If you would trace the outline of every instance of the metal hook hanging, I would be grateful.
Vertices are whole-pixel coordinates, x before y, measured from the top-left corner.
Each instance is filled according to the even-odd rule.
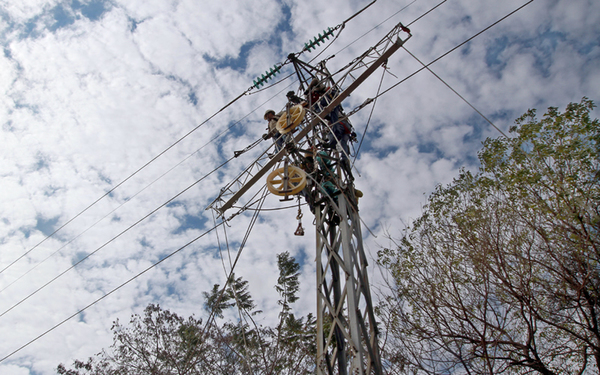
[[[296,218],[298,221],[298,226],[294,234],[297,236],[304,236],[304,229],[302,226],[301,220],[303,216],[301,209],[300,202],[300,198],[298,198],[298,213]]]

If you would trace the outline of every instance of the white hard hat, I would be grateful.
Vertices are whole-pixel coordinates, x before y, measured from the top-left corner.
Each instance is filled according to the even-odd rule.
[[[271,113],[275,114],[275,111],[271,109],[269,109],[265,112],[264,117],[264,119],[267,120],[267,116],[270,112]]]

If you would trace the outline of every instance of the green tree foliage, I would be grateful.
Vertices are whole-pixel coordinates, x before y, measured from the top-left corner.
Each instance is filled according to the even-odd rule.
[[[299,289],[299,282],[298,280],[300,267],[293,257],[290,257],[288,251],[277,255],[279,272],[280,274],[277,284],[275,288],[282,298],[278,302],[282,307],[282,313],[286,314],[291,310],[290,305],[298,300],[297,293]]]
[[[241,278],[236,278],[234,273],[232,274],[226,288],[221,290],[219,283],[214,285],[210,293],[204,292],[205,302],[204,306],[206,311],[211,312],[223,319],[223,312],[228,309],[235,306],[239,306],[240,309],[246,312],[252,312],[253,315],[261,312],[259,311],[252,311],[256,306],[248,290],[249,287],[248,282]]]
[[[202,321],[192,317],[185,319],[167,310],[163,310],[157,305],[151,304],[146,307],[143,316],[133,315],[128,326],[121,324],[118,320],[113,323],[113,344],[109,350],[103,350],[96,356],[89,358],[86,363],[75,359],[73,369],[68,369],[62,364],[58,366],[57,373],[67,375],[103,375],[107,374],[116,375],[151,374],[155,375],[186,374],[225,374],[236,368],[228,359],[220,338],[202,331]]]
[[[275,287],[281,297],[279,303],[282,307],[279,316],[280,320],[276,327],[266,327],[257,324],[254,317],[260,314],[248,289],[248,282],[232,275],[225,288],[215,285],[210,292],[205,293],[205,308],[211,315],[207,324],[193,317],[186,319],[152,304],[147,306],[143,316],[133,315],[127,327],[116,321],[113,325],[113,345],[85,361],[75,360],[71,369],[60,363],[56,372],[61,375],[136,375],[251,374],[314,374],[316,353],[315,342],[315,320],[310,313],[307,317],[295,318],[290,305],[297,300],[299,269],[297,262],[287,252],[278,255],[279,277]],[[223,321],[225,310],[237,309],[239,319],[231,321]]]
[[[511,130],[513,138],[487,139],[480,154],[481,171],[474,175],[465,171],[447,187],[439,186],[431,196],[422,216],[412,224],[395,248],[380,251],[378,260],[392,275],[393,294],[380,305],[378,310],[386,328],[385,362],[391,373],[412,373],[527,374],[597,374],[600,367],[600,174],[600,123],[589,118],[594,104],[585,97],[581,102],[569,104],[563,114],[553,107],[538,121],[534,109],[521,116]]]

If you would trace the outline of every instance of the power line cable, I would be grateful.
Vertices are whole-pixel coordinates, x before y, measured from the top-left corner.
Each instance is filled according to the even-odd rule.
[[[433,64],[464,45],[480,35],[491,28],[509,17],[534,1],[535,0],[530,0],[530,1],[521,6],[520,7],[501,18],[464,41],[446,52],[423,67],[415,71],[411,74],[387,89],[380,93],[377,97],[384,95],[388,92],[415,75]]]
[[[236,157],[232,157],[201,178],[179,193],[174,196],[158,207],[115,236],[92,252],[50,280],[21,300],[0,314],[0,318],[6,314],[34,295],[59,278],[74,268],[122,235],[134,227],[177,198],[183,194],[216,171],[221,168]]]
[[[19,305],[69,271],[78,265],[123,234],[147,218],[160,209],[168,204],[194,186],[228,163],[239,155],[239,154],[229,159],[220,165],[188,187],[151,212],[101,246],[91,253],[86,256],[66,270],[61,273],[26,297],[2,313],[0,316],[1,317]],[[259,140],[246,148],[243,152],[245,152],[254,147],[263,140],[260,138]],[[233,124],[227,129],[220,134],[222,134],[229,130],[232,127],[243,120],[242,117],[237,123]],[[246,117],[260,108],[259,106],[244,117]],[[275,95],[264,103],[261,106],[276,96]],[[236,264],[239,257],[239,253],[236,259]],[[217,135],[212,141],[221,135]],[[278,93],[280,93],[287,88],[285,88]],[[264,197],[266,194],[262,198],[264,203]],[[247,239],[247,235],[245,241]]]
[[[316,46],[318,46],[332,35],[334,31],[340,29],[340,30],[333,40],[329,43],[325,50],[330,47],[339,36],[345,27],[346,23],[350,21],[375,3],[378,0],[373,0],[373,1],[336,26],[333,28],[328,28],[327,32],[324,29],[324,34],[314,38],[314,40],[309,40],[301,51],[289,54],[287,59],[283,62],[274,65],[271,69],[266,71],[260,77],[256,77],[253,83],[249,90],[255,88],[257,89],[266,82],[276,76],[279,72],[281,68],[290,63],[296,58],[306,52],[310,52]],[[315,59],[325,51],[322,51],[314,57],[311,61]],[[293,55],[293,58],[289,57]]]
[[[430,72],[443,83],[460,98],[484,119],[502,135],[506,138],[509,137],[481,112],[438,75],[428,67],[450,53],[462,46],[489,29],[512,15],[534,1],[532,0],[524,4],[520,7],[505,16],[458,45],[437,58],[428,64],[425,64],[413,54],[404,46],[401,47],[423,66],[423,67],[387,89],[383,92],[379,93],[381,82],[378,90],[378,94],[371,100],[374,101],[379,97],[385,94],[397,86],[426,68]],[[420,17],[415,20],[411,24],[418,20],[446,1],[444,0],[433,8]],[[371,113],[372,114],[375,104],[374,103]],[[366,128],[363,137],[363,139],[366,133]]]
[[[0,315],[1,317],[43,289],[69,271],[77,266],[88,258],[135,226],[172,201],[200,182],[235,158],[240,155],[238,153],[213,170],[166,202],[162,205],[155,209],[132,225],[108,241],[91,253],[58,275],[17,303],[2,313]],[[245,152],[251,149],[261,142],[263,138],[260,138],[241,152]],[[246,117],[260,108],[260,105],[250,113],[245,116]],[[221,134],[222,134],[237,124],[232,124],[228,129],[224,130]],[[276,94],[264,103],[261,106],[276,96]],[[287,88],[283,88],[278,94],[284,91]],[[237,122],[242,122],[243,118]]]
[[[384,77],[385,77],[386,67],[384,62],[382,77],[381,75],[381,77],[378,88],[376,97],[373,100],[373,104],[364,130],[359,144],[354,156],[354,160],[353,160],[352,165],[353,167],[361,148],[363,141],[364,140],[371,120],[376,104],[377,100],[377,96],[380,92]]]
[[[220,109],[204,121],[198,125],[150,160],[135,171],[126,178],[116,185],[103,195],[90,204],[76,215],[70,219],[49,235],[29,250],[27,251],[1,270],[0,269],[0,274],[13,265],[28,254],[65,227],[88,210],[97,203],[110,194],[134,176],[167,152],[213,118],[245,95],[250,90],[247,90],[241,94]]]
[[[322,54],[330,47],[332,46],[334,42],[338,39],[341,34],[341,33],[345,27],[346,23],[350,21],[368,8],[376,2],[378,0],[373,0],[373,1],[364,7],[359,11],[355,13],[350,17],[343,21],[340,25],[336,26],[336,28],[334,29],[340,28],[340,31],[338,33],[331,42],[329,42],[327,46],[320,51],[317,55],[312,58],[309,62],[310,63],[315,60]],[[415,0],[412,2],[416,1],[418,0]]]
[[[418,0],[414,0],[414,1],[410,3],[371,29],[353,41],[345,47],[338,51],[336,54],[342,51],[350,46],[386,22],[392,18],[417,1]],[[448,0],[443,0],[432,8],[406,25],[407,28],[440,6]],[[344,71],[361,57],[359,57],[352,61],[344,67],[340,69],[336,72],[332,74],[332,77],[337,75]],[[335,57],[335,54],[327,58],[328,59]]]
[[[420,16],[406,25],[408,27],[415,23],[425,16],[429,14],[431,12],[436,9],[448,0],[443,0],[435,6]]]
[[[224,222],[222,222],[209,229],[175,251],[166,256],[157,262],[148,267],[141,272],[126,281],[78,311],[60,322],[12,352],[0,359],[0,363],[7,359],[18,352],[57,328],[76,316],[107,297],[155,267],[187,247],[207,234],[214,230]]]
[[[334,56],[346,49],[356,42],[364,37],[368,34],[376,29],[407,8],[419,0],[414,0],[408,4],[372,28],[360,36],[343,48],[337,51]],[[448,0],[443,0],[443,1],[427,12],[418,18],[407,25],[407,27],[418,20],[431,11],[439,6]]]
[[[227,127],[226,129],[219,133],[202,146],[179,162],[132,196],[128,198],[121,204],[87,228],[44,259],[31,268],[23,274],[0,290],[1,293],[17,282],[51,257],[58,253],[64,248],[109,216],[138,195],[156,182],[161,179],[177,167],[208,145],[212,143],[229,131],[235,126],[241,123],[246,118],[252,114],[279,95],[292,85],[290,84],[281,90],[241,118],[236,122]],[[261,138],[249,147],[253,147],[263,140]],[[278,82],[278,83],[290,77],[289,76]]]

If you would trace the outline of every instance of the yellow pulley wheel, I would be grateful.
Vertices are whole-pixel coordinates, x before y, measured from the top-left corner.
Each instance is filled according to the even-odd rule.
[[[290,108],[289,112],[290,118],[288,123],[287,113],[283,113],[277,122],[276,127],[280,134],[285,134],[290,132],[294,129],[301,123],[304,118],[305,114],[305,108],[301,105],[295,105]]]
[[[287,166],[287,176],[284,167],[276,169],[269,174],[267,178],[267,187],[270,192],[276,195],[282,196],[298,194],[306,185],[306,173],[300,168],[293,166]]]

